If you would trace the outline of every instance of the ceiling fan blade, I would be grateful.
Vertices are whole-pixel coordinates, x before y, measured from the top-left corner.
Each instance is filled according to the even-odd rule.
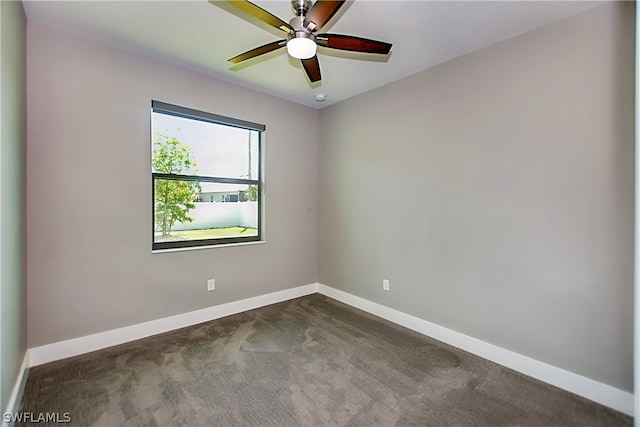
[[[281,40],[272,42],[253,49],[227,60],[232,63],[238,63],[270,52],[278,49],[286,45],[286,40]]]
[[[289,34],[293,32],[293,29],[290,24],[284,21],[249,1],[243,0],[227,0],[228,3],[246,12],[256,18],[264,22]]]
[[[318,45],[335,49],[360,52],[380,54],[389,54],[392,44],[384,42],[358,37],[346,35],[325,33],[317,35],[316,41]]]
[[[323,27],[335,14],[347,0],[317,0],[306,14],[304,22],[304,27],[307,28],[312,21],[316,25],[310,30],[314,31]]]
[[[312,58],[306,59],[301,59],[302,64],[305,71],[309,79],[312,83],[321,80],[321,75],[319,62],[316,54]]]

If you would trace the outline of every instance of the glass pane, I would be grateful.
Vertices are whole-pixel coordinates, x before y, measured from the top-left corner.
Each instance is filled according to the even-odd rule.
[[[257,185],[248,185],[160,179],[154,181],[155,198],[154,203],[154,243],[208,239],[258,237],[258,193]]]
[[[259,132],[235,127],[179,117],[160,113],[152,112],[152,172],[232,178],[258,179],[259,147]]]

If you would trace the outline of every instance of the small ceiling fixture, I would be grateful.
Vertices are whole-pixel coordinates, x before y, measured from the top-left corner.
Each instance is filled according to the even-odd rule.
[[[315,98],[317,102],[324,102],[326,99],[327,98],[325,94],[323,93],[318,93]]]

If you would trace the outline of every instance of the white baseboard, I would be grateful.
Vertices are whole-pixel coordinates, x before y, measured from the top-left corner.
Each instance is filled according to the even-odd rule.
[[[27,378],[27,373],[30,366],[30,350],[27,349],[23,358],[22,364],[17,377],[9,399],[5,413],[16,413],[19,408],[17,406],[21,402],[23,393]],[[10,427],[12,424],[6,422],[3,414],[1,427]]]
[[[212,320],[318,292],[339,301],[415,331],[469,352],[509,368],[632,416],[634,412],[634,395],[630,393],[485,342],[427,321],[319,283],[315,283],[182,314],[91,335],[32,348],[25,354],[22,370],[14,388],[9,408],[12,408],[19,397],[24,374],[28,367],[82,354],[154,335]]]
[[[424,320],[319,283],[317,292],[369,313],[433,338],[537,379],[629,415],[634,416],[634,395],[630,393],[522,355],[482,341]]]
[[[231,315],[310,294],[316,293],[319,285],[315,283],[285,290],[210,307],[199,310],[116,329],[81,337],[36,347],[30,349],[30,367],[94,351],[135,340]]]

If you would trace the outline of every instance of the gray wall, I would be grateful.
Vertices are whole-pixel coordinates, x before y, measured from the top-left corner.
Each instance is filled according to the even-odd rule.
[[[0,350],[0,399],[1,413],[5,412],[11,392],[18,375],[26,349],[26,306],[24,282],[24,213],[25,209],[24,196],[24,149],[26,141],[26,19],[21,2],[0,1],[0,92],[1,96],[0,113]]]
[[[30,347],[64,340],[307,284],[317,282],[318,111],[295,104],[78,37],[28,21],[28,104],[27,185],[28,343]],[[266,244],[155,254],[151,251],[150,100],[154,99],[266,125]],[[216,278],[216,292],[206,292],[206,279]],[[309,131],[294,133],[290,123]]]
[[[454,330],[627,391],[632,391],[634,136],[634,3],[625,2],[598,7],[578,16],[501,43],[321,110],[319,274],[320,282]],[[390,279],[391,291],[383,292],[380,281]]]

